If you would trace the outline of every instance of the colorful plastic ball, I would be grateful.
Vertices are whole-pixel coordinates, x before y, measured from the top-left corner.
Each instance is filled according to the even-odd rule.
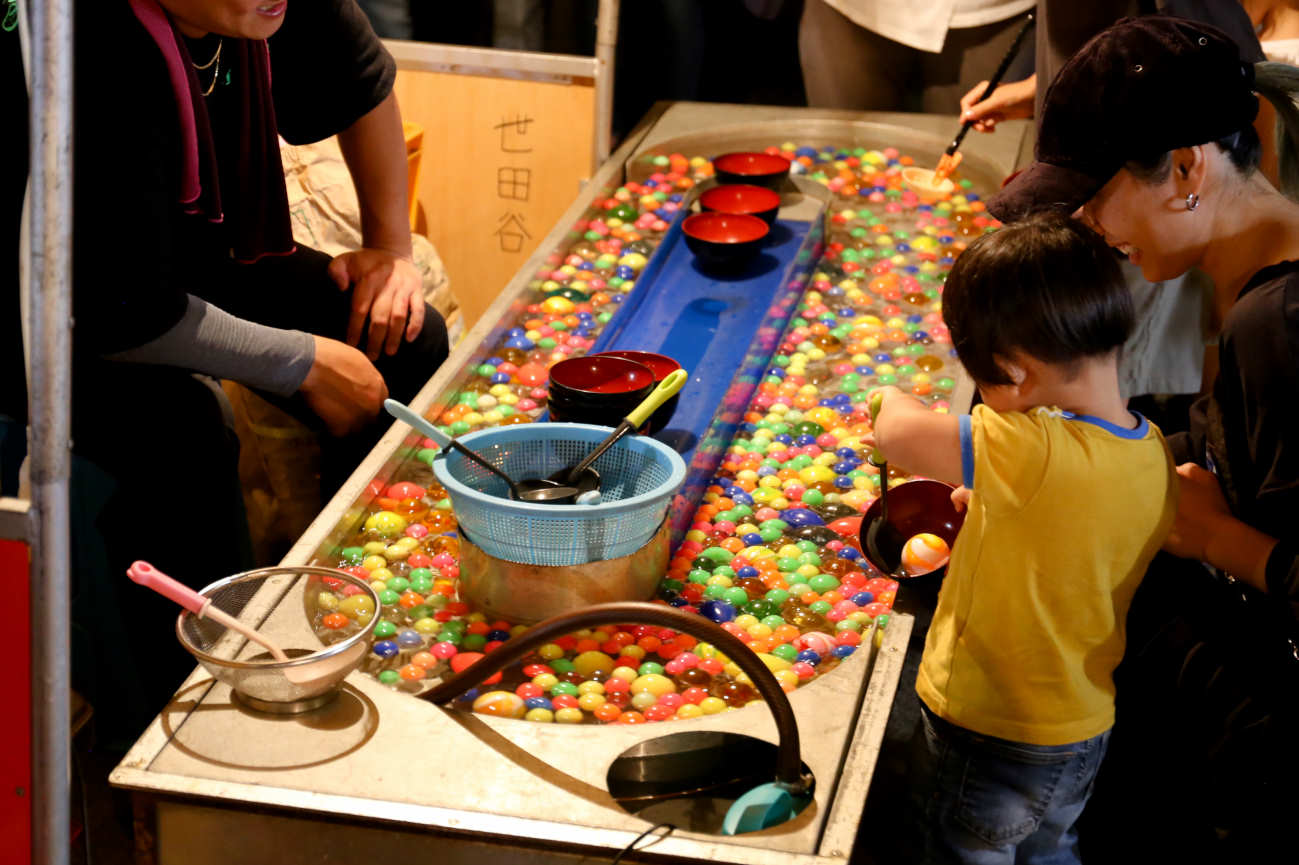
[[[506,691],[489,691],[476,698],[472,705],[473,711],[477,713],[509,718],[522,719],[528,711],[524,700],[513,693]]]
[[[920,575],[929,573],[947,564],[950,558],[950,549],[943,539],[931,533],[920,533],[909,539],[903,548],[902,557],[902,565],[909,574]]]

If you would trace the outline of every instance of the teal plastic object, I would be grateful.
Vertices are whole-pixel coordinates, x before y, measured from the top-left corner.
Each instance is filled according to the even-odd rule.
[[[724,818],[722,832],[728,836],[761,830],[784,823],[801,813],[812,800],[811,794],[795,795],[779,782],[770,782],[751,789],[733,803]]]

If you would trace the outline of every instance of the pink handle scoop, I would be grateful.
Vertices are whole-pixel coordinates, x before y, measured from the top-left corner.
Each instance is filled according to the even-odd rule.
[[[195,590],[159,571],[147,562],[137,560],[127,569],[127,574],[134,582],[147,587],[170,599],[200,617],[204,616],[204,609],[211,601],[201,595]]]
[[[136,561],[127,570],[128,576],[137,583],[152,589],[189,610],[200,618],[207,617],[265,647],[277,661],[290,660],[285,652],[273,641],[219,608],[211,606],[211,599],[202,596],[198,592],[163,573],[145,561]]]

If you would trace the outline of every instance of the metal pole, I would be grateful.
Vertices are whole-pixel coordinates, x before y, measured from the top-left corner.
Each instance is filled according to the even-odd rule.
[[[595,96],[595,123],[592,173],[608,158],[611,151],[611,134],[614,88],[615,51],[617,38],[620,0],[600,0],[597,17]]]
[[[69,860],[70,773],[70,649],[66,623],[70,620],[68,483],[70,472],[71,255],[72,209],[73,0],[39,0],[31,10],[31,66],[30,321],[30,457],[34,527],[31,577],[32,671],[32,755],[33,789],[32,862],[38,865],[65,865]]]

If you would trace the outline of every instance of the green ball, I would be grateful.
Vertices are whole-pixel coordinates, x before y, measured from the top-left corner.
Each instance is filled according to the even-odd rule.
[[[574,671],[575,667],[572,661],[562,657],[548,662],[549,665],[556,674],[561,674]]]
[[[725,588],[722,598],[737,607],[746,603],[748,598],[747,592],[744,589],[736,587]]]
[[[469,634],[464,637],[463,642],[464,648],[471,651],[480,651],[486,645],[487,641],[486,636],[482,634]]]
[[[664,666],[655,662],[645,662],[638,666],[638,673],[642,676],[654,674],[655,675],[662,675],[664,672]]]
[[[399,593],[390,589],[386,589],[379,593],[380,601],[383,606],[389,606],[397,604],[400,598]]]
[[[767,592],[763,598],[777,605],[783,605],[789,599],[790,595],[788,591],[781,589],[772,589]]]
[[[773,614],[764,617],[760,620],[762,624],[770,628],[774,629],[786,623],[783,617],[777,614]]]
[[[380,619],[375,625],[373,633],[375,637],[384,638],[394,635],[397,631],[396,625],[390,621],[385,619]]]
[[[553,696],[564,695],[577,696],[579,693],[577,686],[573,683],[561,681],[551,687],[549,693]]]
[[[789,644],[783,644],[773,648],[770,654],[792,663],[796,660],[799,651],[793,646]]]
[[[339,553],[341,564],[352,566],[359,565],[366,558],[363,548],[358,546],[343,548]]]
[[[403,577],[395,576],[385,581],[387,588],[395,592],[400,593],[405,592],[410,586],[410,581]]]
[[[822,600],[819,600],[809,605],[809,609],[813,612],[823,615],[833,610],[833,605],[826,601]]]
[[[401,680],[399,673],[397,671],[388,669],[380,672],[377,677],[380,682],[387,685],[393,685],[399,683]]]
[[[809,579],[808,584],[819,593],[823,593],[836,588],[840,585],[839,581],[833,576],[828,574],[817,574]]]

